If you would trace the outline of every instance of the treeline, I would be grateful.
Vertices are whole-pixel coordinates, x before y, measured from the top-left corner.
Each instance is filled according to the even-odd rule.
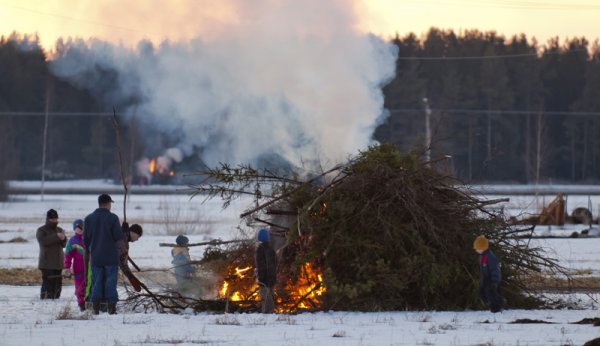
[[[431,108],[431,159],[444,155],[452,155],[443,167],[466,182],[500,181],[509,182],[597,182],[600,178],[600,48],[597,41],[591,45],[585,38],[573,38],[561,43],[555,38],[542,45],[521,35],[508,39],[493,32],[466,31],[460,34],[433,28],[421,39],[411,34],[393,41],[399,48],[396,78],[384,88],[386,108],[390,111],[390,117],[377,130],[375,136],[379,141],[392,143],[404,150],[424,150],[426,141],[425,128],[426,108]]]
[[[111,123],[112,105],[103,104],[99,97],[77,87],[53,75],[49,69],[47,54],[41,47],[37,36],[20,35],[15,33],[0,39],[0,180],[15,179],[41,179],[42,166],[45,161],[45,179],[55,179],[118,178],[118,172],[116,168],[115,133]],[[130,163],[130,157],[139,158],[143,149],[141,140],[135,141],[135,127],[123,124],[121,131],[124,149],[123,154]],[[108,70],[106,80],[113,84],[119,81],[112,80]],[[44,135],[46,138],[45,159],[44,161]],[[47,111],[50,115],[46,123],[45,115]],[[131,171],[131,164],[125,168]]]
[[[592,45],[584,38],[574,38],[561,43],[557,38],[542,45],[523,36],[506,38],[493,32],[467,31],[461,34],[432,28],[422,39],[413,34],[392,40],[399,48],[396,78],[384,87],[385,106],[390,112],[389,118],[377,128],[374,136],[379,141],[392,143],[403,150],[423,150],[425,139],[425,108],[431,108],[431,159],[447,154],[453,157],[440,166],[467,182],[497,181],[510,182],[597,182],[600,178],[600,51],[597,41]],[[117,178],[115,140],[110,118],[113,106],[102,103],[103,95],[94,95],[54,76],[49,69],[48,56],[40,46],[37,37],[13,34],[0,40],[0,179],[40,179],[43,156],[44,133],[46,133],[46,178],[51,179],[76,178]],[[136,124],[123,124],[122,132],[124,152],[129,171],[133,170],[131,162],[141,157],[145,148]],[[106,90],[119,82],[113,71],[105,71]],[[155,133],[143,134],[156,137],[157,147],[167,148],[173,143]],[[46,110],[52,115],[46,125],[44,114]]]

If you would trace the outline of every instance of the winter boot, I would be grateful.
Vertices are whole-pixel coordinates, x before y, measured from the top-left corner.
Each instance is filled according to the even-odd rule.
[[[117,314],[116,308],[116,304],[112,303],[108,303],[108,314],[112,315]]]
[[[92,306],[93,310],[93,314],[95,315],[99,315],[100,309],[100,301],[93,301]]]
[[[100,303],[100,312],[107,312],[108,310],[108,302],[106,300],[102,300]]]
[[[86,306],[85,303],[80,303],[82,304],[78,304],[80,311],[82,312],[86,310]]]

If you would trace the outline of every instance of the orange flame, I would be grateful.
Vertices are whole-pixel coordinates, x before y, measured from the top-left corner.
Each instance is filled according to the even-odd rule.
[[[304,309],[314,309],[322,306],[322,296],[326,292],[326,288],[323,283],[323,278],[320,269],[313,264],[309,262],[303,265],[300,269],[298,277],[294,280],[290,279],[286,282],[282,291],[278,293],[276,288],[276,302],[277,300],[276,312],[293,312]],[[228,299],[232,301],[258,301],[260,298],[257,293],[257,286],[253,274],[247,272],[253,267],[249,266],[244,268],[237,267],[230,270],[226,280],[224,280],[219,291],[219,297]]]
[[[322,295],[326,292],[326,288],[323,282],[323,277],[319,267],[315,268],[314,264],[307,262],[301,268],[296,282],[286,282],[286,289],[289,293],[289,300],[296,303],[291,306],[278,306],[279,310],[283,312],[290,312],[295,309],[313,309],[319,307],[322,303]],[[281,303],[280,299],[277,303]]]
[[[232,273],[228,277],[229,281],[225,280],[222,285],[219,291],[219,297],[228,299],[234,301],[239,301],[244,300],[244,290],[248,294],[250,294],[256,290],[256,283],[252,280],[253,284],[245,289],[239,285],[233,285],[240,282],[243,279],[247,279],[246,272],[253,268],[250,266],[247,267],[243,268],[236,267]],[[230,290],[230,286],[237,286],[232,289]],[[250,300],[256,300],[259,298],[255,297]]]
[[[156,167],[156,160],[154,159],[153,158],[150,162],[149,170],[150,174],[154,174]]]

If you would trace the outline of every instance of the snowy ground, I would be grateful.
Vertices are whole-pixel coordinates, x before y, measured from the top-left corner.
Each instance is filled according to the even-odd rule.
[[[198,344],[221,345],[568,345],[579,345],[600,335],[600,328],[587,325],[569,324],[587,317],[598,317],[598,310],[538,310],[532,311],[514,310],[495,315],[480,311],[440,312],[387,312],[373,313],[339,312],[308,313],[296,315],[226,314],[194,314],[171,315],[153,313],[145,314],[122,313],[112,316],[107,315],[91,316],[77,312],[71,314],[75,319],[62,320],[57,318],[68,307],[75,310],[77,305],[69,296],[56,301],[41,301],[36,298],[38,287],[0,286],[0,302],[3,312],[0,322],[0,345],[187,345]],[[543,320],[553,324],[510,324],[515,320],[525,318]]]
[[[65,287],[61,298],[55,302],[38,300],[39,286],[0,286],[0,345],[110,345],[201,344],[246,345],[457,345],[581,345],[586,341],[600,336],[600,326],[569,324],[587,317],[600,317],[598,309],[599,294],[563,296],[562,298],[581,302],[582,310],[547,310],[535,311],[513,310],[494,315],[484,311],[436,312],[394,312],[376,313],[332,312],[292,315],[226,314],[200,314],[164,315],[156,313],[141,314],[122,311],[117,316],[91,316],[79,313],[69,285]],[[141,268],[150,270],[170,267],[170,248],[158,247],[159,242],[172,242],[177,234],[186,233],[192,243],[215,238],[228,239],[238,236],[238,217],[248,203],[238,203],[223,212],[217,200],[202,204],[200,198],[189,199],[186,195],[132,195],[127,207],[127,216],[130,223],[138,222],[144,226],[145,235],[131,247],[131,256]],[[17,237],[27,239],[26,243],[0,243],[0,268],[36,268],[38,249],[34,231],[43,223],[47,208],[58,209],[62,226],[70,232],[72,220],[82,218],[96,207],[96,195],[47,195],[42,202],[39,195],[19,195],[4,203],[0,203],[0,241],[8,241]],[[535,239],[532,244],[543,246],[564,265],[574,270],[588,271],[590,276],[600,277],[600,238],[574,239]],[[504,208],[512,213],[521,213],[525,210],[536,210],[534,197],[512,196]],[[568,209],[589,204],[586,196],[576,196],[568,199]],[[515,320],[525,318],[548,321],[553,324],[510,324]],[[115,212],[122,217],[122,195],[113,194]],[[571,226],[566,228],[552,228],[549,232],[566,233],[583,228]],[[191,257],[198,258],[202,255],[203,247],[191,248]],[[600,199],[592,195],[591,205],[598,205]],[[539,228],[538,232],[548,232],[547,228]],[[67,319],[60,319],[59,315],[68,315]],[[492,199],[502,196],[485,196]],[[147,282],[152,286],[161,283]]]

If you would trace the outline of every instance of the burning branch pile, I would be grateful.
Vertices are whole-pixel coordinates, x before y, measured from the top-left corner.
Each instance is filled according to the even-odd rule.
[[[203,193],[209,198],[218,196],[224,199],[224,207],[243,193],[256,196],[256,206],[241,216],[251,222],[260,221],[285,234],[285,245],[279,249],[278,284],[275,289],[279,311],[292,312],[305,309],[378,310],[421,309],[459,309],[481,307],[477,293],[478,273],[477,256],[472,249],[473,238],[482,233],[491,240],[492,248],[502,262],[504,294],[511,306],[525,306],[533,301],[526,296],[528,288],[524,281],[533,272],[560,270],[555,262],[546,258],[541,250],[526,246],[507,225],[502,215],[489,211],[484,207],[499,201],[483,201],[476,198],[454,180],[438,173],[411,155],[404,156],[391,146],[382,145],[361,153],[347,163],[310,179],[301,179],[295,174],[276,174],[270,171],[258,171],[246,166],[234,168],[227,165],[201,173],[208,177],[204,183],[195,187],[198,194]],[[253,271],[253,248],[249,247],[245,256],[232,256],[225,249],[225,282],[221,289],[221,296],[233,300],[257,300]]]

